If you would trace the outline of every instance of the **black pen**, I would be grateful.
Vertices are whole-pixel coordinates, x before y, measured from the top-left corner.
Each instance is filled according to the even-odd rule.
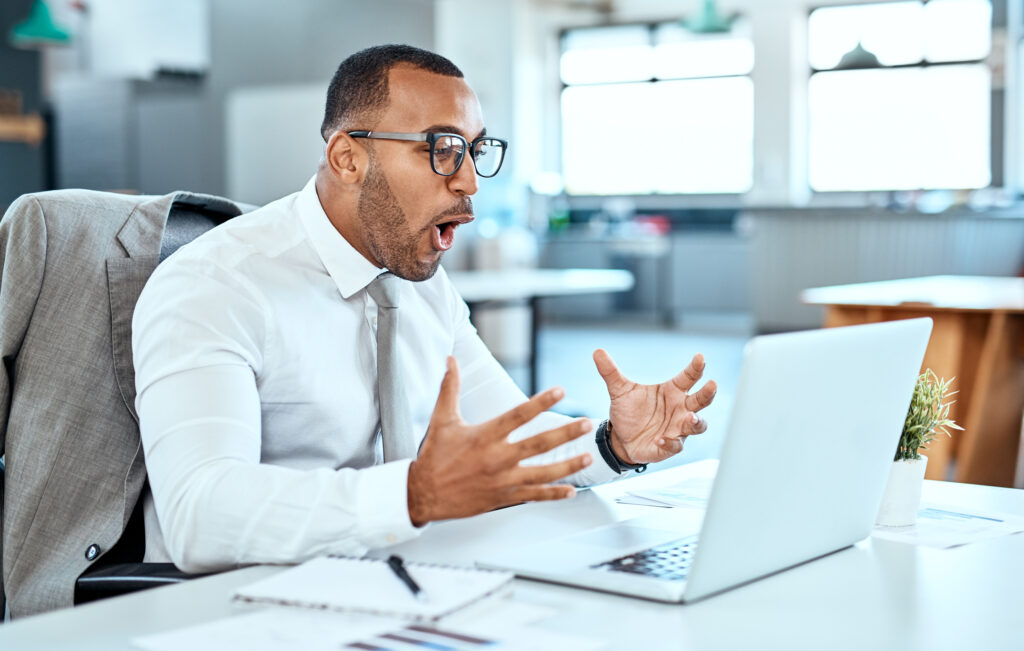
[[[405,568],[403,559],[396,555],[392,555],[386,560],[387,564],[393,572],[409,589],[417,600],[422,601],[426,601],[426,596],[421,588],[409,574]]]

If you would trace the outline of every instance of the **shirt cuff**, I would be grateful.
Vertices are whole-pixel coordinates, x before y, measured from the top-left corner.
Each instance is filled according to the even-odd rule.
[[[365,545],[370,548],[378,548],[397,544],[417,537],[426,527],[415,527],[410,520],[407,501],[408,474],[412,459],[407,459],[366,468],[360,471],[360,483],[357,506],[358,519],[362,533],[361,537]]]
[[[612,469],[604,459],[597,444],[596,430],[582,437],[578,453],[590,453],[592,460],[591,465],[578,473],[582,482],[573,482],[579,485],[590,485],[603,483],[626,475],[628,471],[620,473]]]

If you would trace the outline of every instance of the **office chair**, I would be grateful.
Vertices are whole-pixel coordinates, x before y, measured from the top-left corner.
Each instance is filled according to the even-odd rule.
[[[134,400],[134,379],[130,341],[131,312],[151,270],[181,246],[220,223],[251,208],[212,196],[175,193],[161,197],[132,197],[110,193],[72,190],[29,194],[15,202],[0,223],[0,343],[3,361],[0,387],[0,547],[3,551],[0,613],[6,598],[12,618],[190,579],[169,563],[142,563],[145,545],[141,499],[145,478]],[[91,513],[95,522],[83,522],[82,512]]]

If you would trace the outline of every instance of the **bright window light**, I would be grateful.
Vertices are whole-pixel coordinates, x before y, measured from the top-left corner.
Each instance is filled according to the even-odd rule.
[[[991,49],[991,31],[992,9],[988,0],[933,0],[925,5],[924,17],[925,21],[925,32],[924,52],[926,60],[933,62],[968,60],[979,60],[987,57]]]
[[[745,75],[752,71],[754,63],[754,47],[749,37],[742,36],[728,37],[720,35],[696,35],[675,22],[659,26],[655,31],[654,66],[654,76],[661,79]],[[733,33],[742,32],[735,28]]]
[[[876,55],[882,65],[893,65],[912,64],[920,62],[924,52],[923,16],[924,6],[919,2],[893,2],[895,3],[827,7],[815,10],[810,14],[808,26],[808,42],[810,66],[820,70],[831,69],[838,64],[842,56],[861,42],[864,48]]]
[[[754,65],[753,43],[741,28],[729,35],[703,36],[693,34],[673,22],[655,26],[637,25],[571,30],[564,36],[561,75],[566,86],[561,100],[563,177],[567,194],[587,195],[715,193],[742,193],[751,189],[753,173],[753,84],[748,76]]]
[[[647,80],[653,77],[653,54],[648,27],[638,25],[580,29],[568,32],[563,39],[563,51],[560,63],[561,78],[565,84],[609,83]]]
[[[809,178],[812,188],[818,191],[965,188],[985,188],[991,181],[990,162],[991,82],[989,70],[983,63],[888,70],[866,70],[819,73],[811,77],[809,86],[810,118]]]
[[[747,76],[722,78],[595,86],[568,87],[562,95],[563,167],[566,189],[569,194],[722,193],[740,193],[749,190],[752,184],[753,102],[753,84]]]

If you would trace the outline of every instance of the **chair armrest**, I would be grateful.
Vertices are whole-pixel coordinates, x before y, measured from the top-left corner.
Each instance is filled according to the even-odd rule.
[[[188,574],[178,569],[171,563],[118,563],[89,569],[76,580],[74,601],[77,605],[100,599],[181,582],[210,574]]]

